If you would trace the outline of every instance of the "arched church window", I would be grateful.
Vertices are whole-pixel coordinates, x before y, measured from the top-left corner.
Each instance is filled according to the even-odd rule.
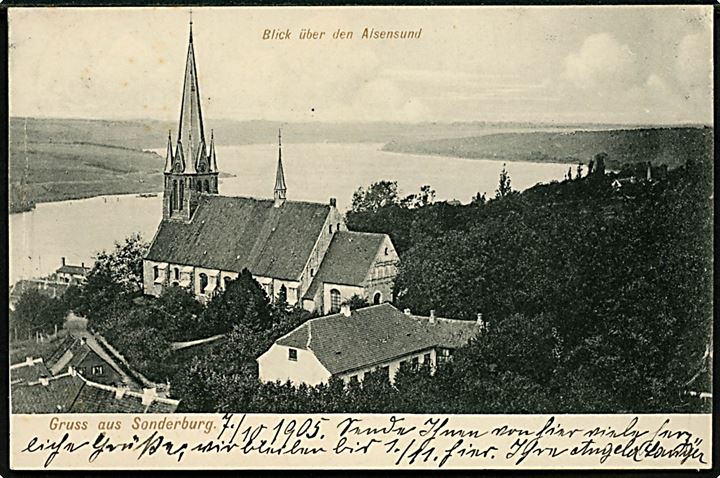
[[[380,304],[382,300],[382,296],[380,292],[376,292],[374,295],[373,300],[373,304],[376,305]]]
[[[209,193],[210,191],[209,181],[205,180],[204,184],[205,188],[205,192]]]
[[[185,185],[183,181],[181,179],[179,186],[179,205],[178,209],[183,211],[184,197],[184,191]]]
[[[197,185],[196,183],[196,188],[197,192],[201,192],[202,190],[202,181],[198,180]]]
[[[200,284],[200,294],[204,294],[206,289],[208,285],[208,277],[205,273],[201,273],[199,276]]]
[[[341,294],[339,290],[335,289],[331,289],[330,294],[330,312],[335,313],[340,310],[341,300]]]
[[[173,180],[173,188],[171,198],[171,207],[175,209],[179,208],[178,207],[178,200],[177,202],[178,196],[178,187],[177,180]]]

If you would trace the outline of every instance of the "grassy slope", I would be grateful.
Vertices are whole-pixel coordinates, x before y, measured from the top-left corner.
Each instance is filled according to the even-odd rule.
[[[674,167],[684,163],[688,158],[711,154],[713,129],[709,128],[678,127],[674,128],[654,128],[602,131],[579,131],[566,133],[540,132],[505,133],[469,137],[410,142],[390,142],[383,148],[387,151],[450,156],[469,158],[498,159],[508,161],[520,161],[586,163],[598,153],[603,151],[609,154],[609,168],[619,168],[622,164],[643,161],[649,161]]]

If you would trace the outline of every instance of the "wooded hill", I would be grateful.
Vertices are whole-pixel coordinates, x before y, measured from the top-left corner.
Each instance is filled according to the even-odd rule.
[[[419,154],[439,155],[464,158],[491,159],[509,161],[523,161],[586,164],[598,153],[603,151],[609,154],[608,169],[620,169],[623,164],[649,161],[655,165],[664,164],[671,168],[681,165],[691,158],[708,157],[712,154],[713,140],[713,129],[708,127],[671,127],[667,128],[649,128],[562,132],[517,132],[492,134],[459,138],[434,139],[419,141],[392,141],[384,146],[385,151]]]

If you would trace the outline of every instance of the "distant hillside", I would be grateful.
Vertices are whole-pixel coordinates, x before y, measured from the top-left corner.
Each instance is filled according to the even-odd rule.
[[[385,143],[392,141],[415,141],[476,136],[501,132],[528,131],[564,131],[572,129],[609,129],[617,126],[609,125],[588,125],[475,122],[437,123],[429,122],[416,124],[384,122],[354,123],[330,123],[312,122],[286,123],[274,121],[239,121],[206,119],[205,127],[214,129],[216,142],[220,145],[264,144],[276,141],[278,128],[283,127],[283,136],[288,142],[303,143],[341,142],[362,142]],[[134,120],[127,121],[37,118],[27,118],[28,137],[37,142],[72,142],[92,143],[136,149],[146,149],[165,148],[169,129],[175,138],[178,124],[174,121]],[[25,118],[10,118],[10,142],[22,142]]]
[[[26,168],[24,144],[11,143],[9,162],[9,212],[25,210],[34,203],[83,198],[109,194],[137,193],[158,191],[162,189],[162,169],[165,162],[156,153],[98,144],[70,144],[50,142],[27,142],[27,170],[24,189],[19,186]]]
[[[535,162],[586,163],[598,153],[604,151],[609,155],[608,168],[618,169],[624,164],[650,160],[654,164],[665,164],[672,168],[685,163],[688,158],[706,157],[712,153],[713,141],[713,129],[708,127],[669,127],[665,128],[648,128],[595,131],[549,132],[511,132],[459,138],[451,138],[417,141],[393,141],[386,144],[383,149],[392,152],[450,156],[463,158],[496,159],[506,161],[531,161]]]

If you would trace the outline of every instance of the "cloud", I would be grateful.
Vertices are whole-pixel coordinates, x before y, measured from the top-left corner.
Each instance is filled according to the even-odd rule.
[[[706,88],[710,84],[712,67],[711,43],[708,38],[703,38],[703,35],[696,33],[684,36],[678,45],[677,50],[675,67],[677,78],[680,84],[686,87],[695,88]]]
[[[579,50],[566,56],[563,77],[576,87],[582,89],[603,89],[610,88],[619,84],[632,84],[638,82],[638,69],[635,62],[636,56],[627,45],[622,44],[609,33],[599,33],[587,37]]]

